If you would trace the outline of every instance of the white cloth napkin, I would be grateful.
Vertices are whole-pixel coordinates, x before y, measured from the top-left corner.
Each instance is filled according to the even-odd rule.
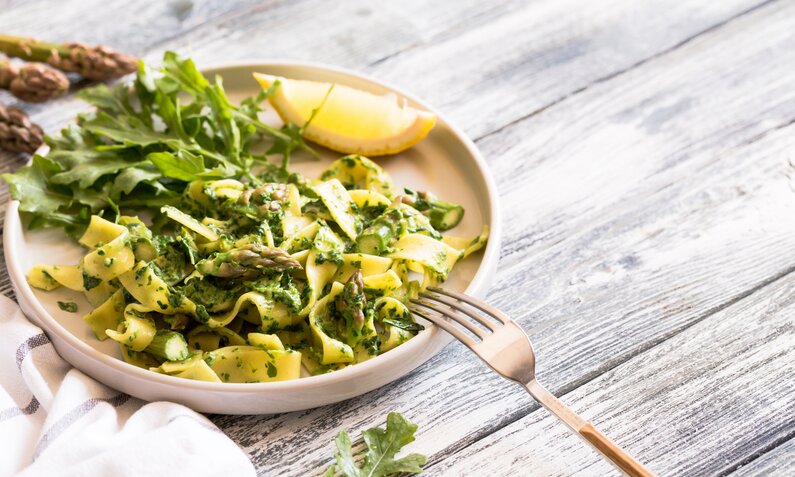
[[[116,476],[171,475],[210,476],[224,475],[241,476],[255,475],[254,468],[242,450],[205,417],[181,405],[165,402],[147,403],[107,387],[73,368],[59,356],[42,330],[28,321],[15,302],[0,295],[0,476]]]

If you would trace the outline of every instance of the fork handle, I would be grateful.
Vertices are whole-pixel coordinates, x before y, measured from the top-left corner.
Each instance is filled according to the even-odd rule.
[[[618,469],[630,477],[654,477],[654,474],[591,424],[578,415],[561,401],[535,380],[523,385],[531,395],[548,410],[562,421],[573,431],[599,452]]]

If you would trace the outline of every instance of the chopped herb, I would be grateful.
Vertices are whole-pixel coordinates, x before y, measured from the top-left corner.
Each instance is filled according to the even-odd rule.
[[[276,367],[272,362],[268,362],[267,365],[267,373],[270,378],[273,378],[277,376],[278,371]]]
[[[82,271],[83,286],[86,290],[90,290],[100,285],[102,281],[100,278],[89,275],[86,271]]]
[[[73,313],[77,312],[78,308],[77,304],[74,302],[66,302],[58,301],[57,304],[60,309],[67,312]]]

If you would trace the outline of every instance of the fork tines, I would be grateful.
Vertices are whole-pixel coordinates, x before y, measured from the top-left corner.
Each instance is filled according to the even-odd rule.
[[[412,299],[411,311],[435,324],[469,346],[477,343],[469,335],[465,334],[461,328],[465,329],[481,341],[512,320],[501,312],[486,304],[473,299],[465,295],[436,287],[432,287],[419,295],[419,299]]]

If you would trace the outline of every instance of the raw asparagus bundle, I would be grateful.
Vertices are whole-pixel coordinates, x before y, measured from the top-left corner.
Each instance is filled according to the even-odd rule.
[[[119,52],[106,46],[90,46],[80,43],[52,43],[6,35],[0,35],[0,53],[30,61],[45,62],[62,71],[77,73],[88,79],[95,80],[105,80],[118,78],[135,71],[137,67],[137,58]]]
[[[16,97],[27,102],[41,102],[64,95],[69,87],[69,80],[63,73],[42,63],[26,63],[20,69],[4,58],[0,58],[0,89],[7,89]]]
[[[33,153],[43,142],[43,131],[39,126],[31,122],[26,114],[21,110],[17,108],[4,106],[0,103],[0,149],[3,149],[14,152],[20,152]]]

